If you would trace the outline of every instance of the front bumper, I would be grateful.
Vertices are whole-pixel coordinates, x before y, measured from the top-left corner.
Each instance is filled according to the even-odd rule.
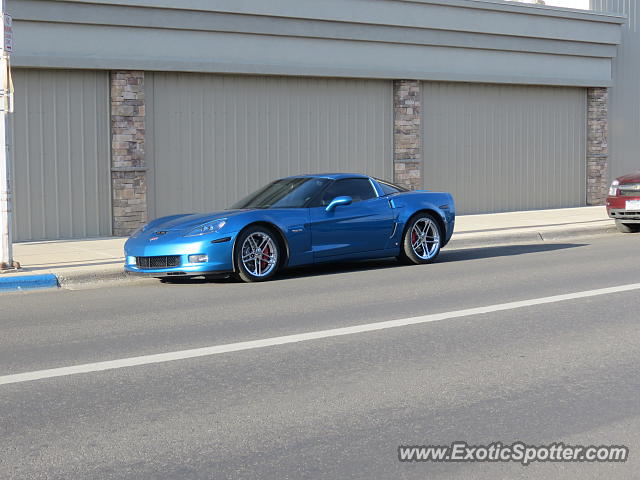
[[[640,211],[631,211],[616,209],[608,210],[609,217],[614,219],[619,220],[624,223],[640,223]]]
[[[206,275],[223,275],[233,273],[233,270],[210,270],[211,267],[202,267],[186,266],[174,267],[167,269],[143,269],[125,264],[125,271],[141,276],[144,276],[157,278],[162,277],[192,277]]]
[[[625,223],[640,223],[640,197],[620,196],[609,196],[606,200],[606,206],[609,217]]]
[[[233,273],[233,248],[235,236],[227,234],[218,236],[214,235],[205,235],[196,239],[182,237],[176,238],[158,239],[154,241],[144,238],[130,238],[125,244],[125,270],[138,275],[158,277],[181,276],[194,276]],[[136,261],[137,257],[180,257],[175,266],[160,268],[140,267]],[[193,263],[189,261],[189,255],[207,255],[209,261],[200,263]]]

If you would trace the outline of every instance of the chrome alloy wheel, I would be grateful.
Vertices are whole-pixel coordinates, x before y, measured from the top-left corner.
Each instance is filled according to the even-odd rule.
[[[241,258],[244,268],[252,275],[258,277],[264,277],[270,274],[276,268],[278,261],[278,250],[274,240],[267,234],[263,232],[256,232],[251,234],[244,240],[241,251]]]
[[[439,229],[432,219],[428,218],[420,218],[415,222],[411,231],[411,244],[413,252],[421,259],[425,260],[429,260],[435,256],[438,252],[440,247],[440,238]]]

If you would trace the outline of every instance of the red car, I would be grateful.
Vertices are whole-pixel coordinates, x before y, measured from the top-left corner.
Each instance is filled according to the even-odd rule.
[[[640,172],[620,177],[613,181],[606,202],[606,206],[608,215],[615,220],[617,229],[621,232],[626,233],[636,232],[640,231]]]

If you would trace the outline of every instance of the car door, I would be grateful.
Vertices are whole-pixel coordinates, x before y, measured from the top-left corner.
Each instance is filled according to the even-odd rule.
[[[392,232],[393,224],[392,210],[387,199],[378,196],[370,181],[366,178],[338,179],[323,192],[310,209],[310,221],[312,248],[315,260],[329,259],[333,257],[349,256],[384,249]],[[325,210],[332,200],[341,196],[350,196],[353,202],[349,205],[341,205],[330,211]]]

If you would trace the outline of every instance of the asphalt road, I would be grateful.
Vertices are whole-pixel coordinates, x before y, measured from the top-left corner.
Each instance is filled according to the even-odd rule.
[[[146,365],[0,385],[0,479],[347,479],[637,478],[640,465],[640,289],[374,331]],[[270,283],[249,285],[227,282],[160,283],[155,281],[105,288],[0,295],[0,380],[11,374],[304,333],[617,286],[640,283],[640,235],[613,235],[568,242],[443,251],[437,264],[405,268],[389,260],[289,271]],[[458,439],[473,444],[524,442],[528,444],[624,444],[631,449],[627,463],[540,463],[525,467],[514,463],[400,463],[398,445],[447,444]]]

